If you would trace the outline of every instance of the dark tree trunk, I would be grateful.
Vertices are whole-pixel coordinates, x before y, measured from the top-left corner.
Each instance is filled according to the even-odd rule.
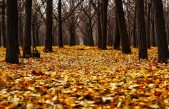
[[[113,34],[114,28],[112,24],[109,24],[108,28],[109,26],[108,30],[108,34],[107,41],[108,46],[112,46],[111,47],[113,46],[113,40],[114,42],[113,37],[114,37]]]
[[[25,3],[25,11],[26,15],[25,26],[25,34],[24,41],[23,56],[24,58],[28,58],[31,57],[31,31],[32,27],[31,29],[32,17],[32,0],[26,0]]]
[[[136,32],[136,15],[137,5],[135,3],[135,11],[133,25],[133,34],[132,32],[133,36],[133,47],[136,48],[138,47],[138,41],[136,35],[137,37]]]
[[[138,37],[139,43],[138,41],[139,45],[139,58],[143,59],[147,59],[148,57],[147,53],[147,49],[146,34],[145,25],[144,10],[144,0],[138,0],[136,1],[137,9],[136,11],[137,15],[136,13],[137,17],[137,21],[138,35],[137,33]]]
[[[7,40],[6,55],[6,61],[7,63],[18,64],[19,62],[19,56],[18,58],[19,52],[18,36],[18,15],[17,4],[17,0],[7,0],[7,24],[8,22],[7,27]]]
[[[6,23],[5,19],[6,11],[5,13],[6,7],[5,0],[3,0],[2,9],[2,31],[3,45],[4,49],[6,46]]]
[[[118,23],[120,38],[121,36],[120,40],[121,39],[122,48],[122,52],[126,54],[132,53],[131,52],[131,47],[130,49],[129,39],[128,35],[127,30],[125,19],[123,8],[122,4],[122,0],[115,0],[117,15]]]
[[[36,48],[36,33],[34,32],[36,32],[35,28],[35,24],[33,22],[32,27],[32,34],[33,38],[32,43],[33,48]]]
[[[120,39],[119,30],[117,16],[117,12],[116,15],[116,20],[115,25],[116,23],[115,32],[115,38],[114,45],[114,49],[120,49]]]
[[[70,46],[75,46],[76,44],[76,22],[75,13],[74,11],[70,17],[70,23],[71,27],[69,27],[70,41]],[[70,8],[71,11],[74,7],[75,9],[75,0],[70,0],[70,6],[71,10]]]
[[[147,24],[146,29],[148,30],[146,30],[147,44],[147,48],[150,48],[151,44],[150,43],[150,27],[151,29],[150,22],[150,13],[151,7],[151,3],[148,3],[147,16],[147,21],[146,26]]]
[[[47,0],[47,6],[46,13],[47,11],[46,18],[46,33],[45,48],[45,52],[52,52],[53,39],[52,36],[53,38],[52,33],[53,32],[52,29],[53,25],[51,24],[53,24],[52,20],[53,8],[53,0]]]
[[[154,0],[154,6],[155,14],[156,30],[157,37],[158,53],[158,62],[162,63],[166,62],[169,56],[167,41],[167,39],[165,29],[165,23],[164,16],[163,7],[162,0]]]
[[[91,21],[88,25],[88,30],[89,42],[89,46],[94,46],[93,34],[93,30],[91,26],[92,24],[92,23]]]
[[[75,28],[70,28],[69,32],[70,36],[70,46],[75,46],[76,45],[76,41]]]
[[[36,26],[35,29],[36,42],[36,46],[39,46],[40,45],[39,32],[39,26]]]
[[[18,26],[19,30],[18,31],[19,33],[19,44],[22,48],[23,46],[23,32],[24,34],[23,29],[23,21],[21,16],[19,16],[18,21],[19,26],[18,24],[19,28]]]
[[[154,16],[155,18],[154,14],[155,10],[154,12],[154,3],[152,3],[151,14],[151,43],[153,47],[156,47],[156,43],[155,30],[155,23]]]
[[[0,20],[0,48],[2,45],[1,41],[2,37],[2,22]]]
[[[64,47],[63,43],[63,39],[62,28],[62,4],[61,0],[59,0],[58,3],[58,23],[59,25],[58,30],[59,28],[58,33],[59,31],[58,35],[59,47],[62,48]]]
[[[108,4],[108,0],[104,0],[103,2],[102,0],[101,13],[101,22],[102,36],[102,44],[101,48],[102,50],[106,50],[107,48],[107,12]]]
[[[84,42],[85,45],[88,46],[94,46],[93,33],[91,25],[91,21],[90,23],[86,23],[85,27],[86,25],[85,29]]]
[[[97,28],[98,42],[98,48],[101,49],[102,45],[102,37],[101,24],[101,18],[100,9],[100,5],[99,7],[98,5],[97,12]],[[97,4],[99,5],[99,3]]]
[[[156,41],[155,32],[154,19],[151,24],[151,42],[153,47],[156,47]]]

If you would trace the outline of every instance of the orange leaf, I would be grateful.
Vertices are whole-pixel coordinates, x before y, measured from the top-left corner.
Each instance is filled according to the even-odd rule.
[[[6,84],[3,80],[0,80],[0,88],[4,87]]]
[[[39,69],[35,69],[32,71],[32,75],[33,74],[37,76],[43,75],[43,74]]]
[[[43,86],[42,85],[41,89],[43,92],[47,92],[46,88]]]
[[[163,93],[159,90],[155,90],[155,94],[154,92],[155,96],[159,96]]]
[[[15,70],[19,69],[19,65],[17,64],[11,64],[9,67],[9,69],[15,69]]]

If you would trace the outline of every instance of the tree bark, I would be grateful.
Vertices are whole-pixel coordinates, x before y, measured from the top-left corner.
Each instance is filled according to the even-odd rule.
[[[148,30],[146,30],[147,44],[147,48],[150,48],[151,47],[150,40],[150,27],[151,29],[150,22],[150,15],[151,5],[153,4],[149,3],[148,2],[147,15],[147,21],[146,26],[147,24],[146,29]]]
[[[139,41],[138,40],[139,48],[139,58],[142,59],[147,59],[148,57],[147,53],[147,49],[146,34],[145,24],[144,11],[144,0],[138,0],[136,1],[137,9],[136,11],[137,15],[137,24],[138,32],[137,36],[138,34],[138,39]]]
[[[0,48],[2,45],[1,41],[2,37],[2,22],[0,20]]]
[[[75,12],[74,11],[70,17],[70,23],[71,27],[69,27],[70,41],[70,46],[75,46],[76,44],[76,21],[74,20],[76,20],[75,16]],[[75,0],[70,0],[70,9],[71,7],[70,11],[74,9],[75,7]]]
[[[107,12],[108,4],[108,0],[104,0],[103,2],[102,0],[101,13],[101,22],[102,36],[102,44],[101,48],[102,50],[106,50],[107,48]]]
[[[122,0],[115,0],[116,9],[117,13],[118,24],[120,37],[121,37],[122,51],[124,54],[127,54],[131,53],[131,47],[130,49],[129,39],[128,35],[127,30],[125,19],[123,8],[122,4]]]
[[[70,28],[69,32],[70,36],[70,46],[75,46],[76,44],[76,38],[75,29],[74,28]]]
[[[6,46],[6,23],[5,19],[6,11],[5,13],[6,7],[5,0],[1,1],[3,2],[2,7],[2,31],[3,45],[4,49]]]
[[[45,52],[52,52],[53,38],[52,33],[53,31],[52,30],[53,24],[52,26],[53,22],[52,20],[54,19],[52,19],[53,9],[53,0],[47,0],[47,6],[46,13],[47,11],[46,18],[46,33],[45,48]]]
[[[35,30],[36,42],[36,46],[40,46],[40,42],[39,31],[39,26],[37,25],[35,26]]]
[[[6,61],[7,63],[18,64],[19,62],[19,56],[18,58],[19,52],[18,36],[18,15],[17,4],[17,0],[7,0],[7,40],[6,55]]]
[[[152,2],[151,15],[151,45],[154,47],[156,47],[156,43],[155,30],[155,22],[154,17],[155,19],[154,13],[155,15],[154,7],[154,3]]]
[[[24,58],[28,58],[31,57],[31,38],[32,34],[31,36],[32,32],[31,34],[32,28],[31,29],[32,21],[32,0],[26,0],[25,3],[25,11],[26,15],[25,28],[25,34],[24,41],[23,56]]]
[[[115,17],[116,15],[116,20],[115,25],[116,23],[115,32],[115,36],[114,49],[115,49],[119,50],[120,48],[120,39],[119,30],[117,16],[117,12],[116,14]]]
[[[58,23],[59,25],[58,30],[59,28],[58,33],[59,31],[58,35],[59,47],[62,48],[64,47],[63,43],[63,39],[62,28],[62,4],[61,0],[59,0],[58,3]]]
[[[98,1],[97,14],[97,28],[98,42],[98,48],[101,49],[102,45],[102,37],[101,24],[101,11],[100,13],[101,9],[100,11],[100,5]]]
[[[136,36],[137,36],[136,32],[137,34],[136,29],[136,16],[137,12],[136,14],[137,6],[135,2],[135,10],[134,15],[133,28],[133,47],[136,48],[138,47],[138,41]]]
[[[18,29],[19,35],[19,44],[22,48],[23,46],[23,32],[24,34],[23,30],[23,26],[24,28],[23,23],[22,16],[20,16],[18,17],[18,21],[19,31]]]
[[[167,39],[166,35],[167,37],[165,30],[165,23],[164,16],[163,7],[162,0],[154,0],[154,4],[155,16],[156,30],[157,38],[158,54],[158,62],[162,63],[166,62],[169,57],[168,47],[167,43]]]

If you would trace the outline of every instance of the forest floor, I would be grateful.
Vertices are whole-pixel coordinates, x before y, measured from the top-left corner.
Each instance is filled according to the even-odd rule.
[[[96,48],[87,47],[79,46],[74,47],[65,47],[63,50],[56,47],[54,47],[54,53],[43,53],[43,48],[41,47],[37,48],[41,51],[41,59],[26,59],[20,58],[20,65],[15,65],[6,64],[4,60],[5,56],[5,49],[1,48],[0,51],[0,109],[6,107],[11,108],[18,108],[37,109],[42,108],[55,109],[71,108],[110,109],[144,109],[158,109],[169,108],[169,66],[164,64],[159,64],[156,62],[157,58],[157,49],[153,48],[149,50],[149,61],[143,60],[138,61],[137,49],[132,49],[133,54],[127,55],[123,54],[119,51],[109,48],[109,50],[101,51]]]

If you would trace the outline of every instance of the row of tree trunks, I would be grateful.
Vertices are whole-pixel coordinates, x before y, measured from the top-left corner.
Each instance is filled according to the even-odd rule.
[[[147,14],[147,25],[145,24],[144,7],[144,0],[136,0],[136,10],[135,23],[133,29],[134,32],[135,40],[137,40],[139,48],[139,58],[148,59],[147,52],[147,47],[150,47],[150,43],[152,41],[152,45],[155,46],[155,37],[156,35],[158,50],[158,61],[162,63],[167,61],[169,57],[168,47],[167,42],[167,36],[165,26],[165,22],[164,17],[162,0],[153,0],[153,4],[147,4],[148,6],[146,10]],[[11,63],[18,63],[19,61],[18,56],[19,52],[18,35],[18,19],[17,0],[7,0],[7,37],[7,41],[3,41],[6,39],[6,35],[4,39],[4,33],[6,33],[3,29],[5,28],[5,13],[3,17],[3,7],[2,10],[2,22],[3,46],[7,43],[6,56],[6,62]],[[129,40],[123,8],[122,0],[115,0],[116,10],[116,46],[114,46],[115,49],[119,49],[121,43],[123,53],[127,54],[131,53],[130,45]],[[31,56],[31,36],[33,33],[33,41],[38,40],[35,38],[39,36],[37,31],[39,27],[36,27],[37,22],[32,25],[32,0],[26,0],[25,3],[26,22],[25,25],[25,34],[23,48],[23,57],[27,58]],[[107,18],[108,0],[101,2],[100,7],[98,6],[97,18],[98,22],[98,43],[98,47],[103,50],[107,49]],[[52,35],[52,9],[53,11],[52,4],[52,0],[48,0],[47,3],[46,32],[46,36],[45,49],[48,53],[52,51],[52,44],[53,40]],[[62,26],[62,4],[61,0],[59,0],[58,5],[58,11],[59,33],[59,47],[63,47]],[[93,35],[92,19],[91,22],[87,22],[86,27],[87,27],[85,33],[87,33],[85,37],[87,38],[85,42],[90,43],[87,45],[94,46]],[[21,19],[19,19],[20,29],[23,25]],[[72,29],[69,35],[75,34],[74,29]],[[32,47],[36,47],[35,41],[34,43]],[[152,33],[150,34],[150,27]],[[151,41],[150,40],[150,36],[151,34]],[[147,34],[145,33],[147,29]],[[152,20],[150,23],[150,19]],[[4,16],[4,21],[3,19]],[[151,27],[150,25],[151,22]],[[86,36],[91,36],[87,37]]]

